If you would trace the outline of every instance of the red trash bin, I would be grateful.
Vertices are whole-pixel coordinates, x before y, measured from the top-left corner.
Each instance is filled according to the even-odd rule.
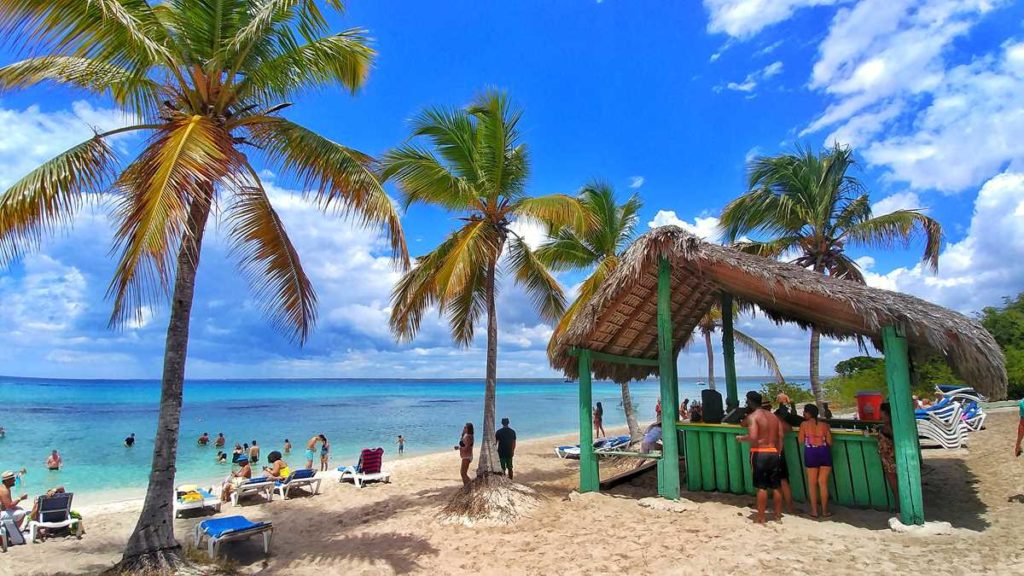
[[[856,394],[857,410],[859,420],[866,421],[881,421],[881,405],[883,400],[883,396],[881,392],[873,391],[863,391]]]

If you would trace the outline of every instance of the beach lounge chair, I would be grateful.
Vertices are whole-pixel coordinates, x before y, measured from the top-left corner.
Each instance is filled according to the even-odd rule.
[[[190,510],[199,510],[210,508],[218,512],[221,510],[221,502],[219,497],[215,492],[213,488],[206,489],[190,486],[180,486],[177,490],[177,494],[173,504],[173,513],[176,518],[183,512]]]
[[[276,482],[275,487],[282,499],[287,499],[290,490],[295,488],[312,487],[312,494],[317,494],[319,490],[321,479],[316,477],[316,471],[309,469],[300,469],[292,472],[285,480]]]
[[[262,494],[268,502],[272,501],[275,485],[275,481],[271,480],[266,477],[259,477],[251,479],[245,483],[238,486],[231,494],[232,505],[237,506],[239,501],[244,497],[253,494]]]
[[[71,505],[73,497],[73,493],[58,493],[51,496],[40,496],[37,501],[39,519],[29,521],[30,541],[36,542],[39,529],[55,530],[53,529],[69,528],[73,531],[77,538],[81,538],[81,522],[71,516]]]
[[[384,449],[379,447],[374,449],[362,449],[357,465],[348,467],[338,467],[340,473],[339,482],[352,481],[359,489],[368,482],[390,482],[390,473],[381,471]]]
[[[263,534],[264,555],[269,555],[273,527],[271,522],[252,522],[244,517],[238,515],[204,520],[195,526],[195,544],[196,548],[200,547],[204,538],[209,540],[208,545],[208,553],[211,559],[216,557],[218,547],[225,542],[247,539],[258,534]]]
[[[594,441],[594,448],[596,453],[626,447],[630,441],[630,435],[623,435],[621,436],[600,438]],[[559,446],[555,448],[555,454],[561,458],[578,459],[580,456],[580,445],[566,445],[564,446]]]

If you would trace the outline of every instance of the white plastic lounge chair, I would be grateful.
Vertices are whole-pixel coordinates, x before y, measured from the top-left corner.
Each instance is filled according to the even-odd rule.
[[[362,449],[358,463],[354,466],[337,468],[340,473],[339,482],[352,481],[359,489],[369,482],[390,482],[390,473],[381,470],[384,450],[379,447],[375,449]]]
[[[51,529],[71,528],[77,538],[81,539],[81,524],[79,520],[71,517],[71,505],[73,497],[73,493],[58,493],[48,497],[40,496],[37,501],[39,520],[33,520],[29,522],[30,540],[36,542],[39,529]]]
[[[251,494],[262,494],[268,502],[272,501],[275,481],[271,480],[266,477],[259,477],[251,479],[247,482],[238,486],[231,494],[232,505],[237,506],[240,499]]]
[[[204,520],[195,526],[195,546],[199,548],[204,538],[208,539],[208,553],[211,559],[216,557],[218,547],[225,542],[247,539],[258,534],[263,534],[264,553],[268,556],[272,537],[273,527],[271,522],[252,522],[240,515]]]
[[[212,486],[210,489],[192,488],[186,491],[183,486],[177,489],[177,494],[173,504],[173,513],[176,518],[183,512],[190,510],[198,510],[208,508],[214,509],[218,513],[221,508],[221,501]],[[199,494],[198,498],[193,494]]]
[[[292,472],[285,480],[276,482],[275,487],[282,499],[287,499],[290,490],[295,488],[312,487],[312,494],[318,494],[320,485],[321,479],[316,477],[316,472],[311,469],[300,469]]]
[[[595,453],[622,448],[628,445],[630,441],[630,435],[621,435],[621,436],[601,438],[594,441],[594,445]],[[580,449],[579,445],[567,446],[559,446],[555,448],[555,454],[561,458],[579,459],[580,455]]]

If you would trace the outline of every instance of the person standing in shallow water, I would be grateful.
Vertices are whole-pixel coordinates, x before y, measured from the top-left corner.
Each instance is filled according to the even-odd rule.
[[[463,428],[459,443],[453,448],[459,452],[461,463],[460,473],[464,486],[467,486],[471,481],[468,473],[469,467],[473,459],[474,430],[472,422],[467,422]]]
[[[396,442],[398,446],[398,451],[399,455],[403,455],[405,446],[405,439],[403,435],[399,435]]]
[[[284,454],[286,454],[286,455],[290,453],[292,449],[292,445],[287,437],[284,441],[283,450]]]
[[[248,451],[249,453],[249,460],[252,465],[259,464],[260,450],[256,440],[254,439]]]
[[[133,447],[133,446],[135,442],[135,433],[131,433],[129,436],[124,439],[124,446],[129,448]]]
[[[320,456],[320,471],[328,471],[329,455],[330,449],[328,439],[324,434],[320,434],[319,437],[321,441]]]
[[[497,451],[502,472],[506,474],[509,479],[513,480],[513,459],[516,446],[516,434],[515,430],[509,427],[510,419],[506,417],[501,420],[502,427],[495,434],[497,446]]]

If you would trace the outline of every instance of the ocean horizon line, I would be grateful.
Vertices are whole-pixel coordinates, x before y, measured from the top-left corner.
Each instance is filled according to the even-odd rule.
[[[372,377],[233,377],[229,378],[186,378],[185,382],[278,382],[285,381],[308,382],[350,381],[355,382],[477,382],[485,380],[485,377],[411,377],[407,378],[395,377],[388,378]],[[77,382],[160,382],[160,377],[142,378],[81,378],[13,375],[0,373],[0,378],[42,381],[53,380]],[[569,383],[564,377],[498,377],[497,382],[536,382]],[[766,379],[766,382],[774,379],[769,375],[738,375],[737,379],[747,380]],[[707,378],[696,376],[679,376],[679,381],[694,382],[704,382]],[[807,380],[807,376],[796,376],[784,375],[786,382]],[[658,382],[657,378],[649,378],[630,382]],[[594,378],[593,382],[614,382],[611,380]],[[724,383],[724,377],[715,379]],[[823,375],[829,377],[835,375]]]

